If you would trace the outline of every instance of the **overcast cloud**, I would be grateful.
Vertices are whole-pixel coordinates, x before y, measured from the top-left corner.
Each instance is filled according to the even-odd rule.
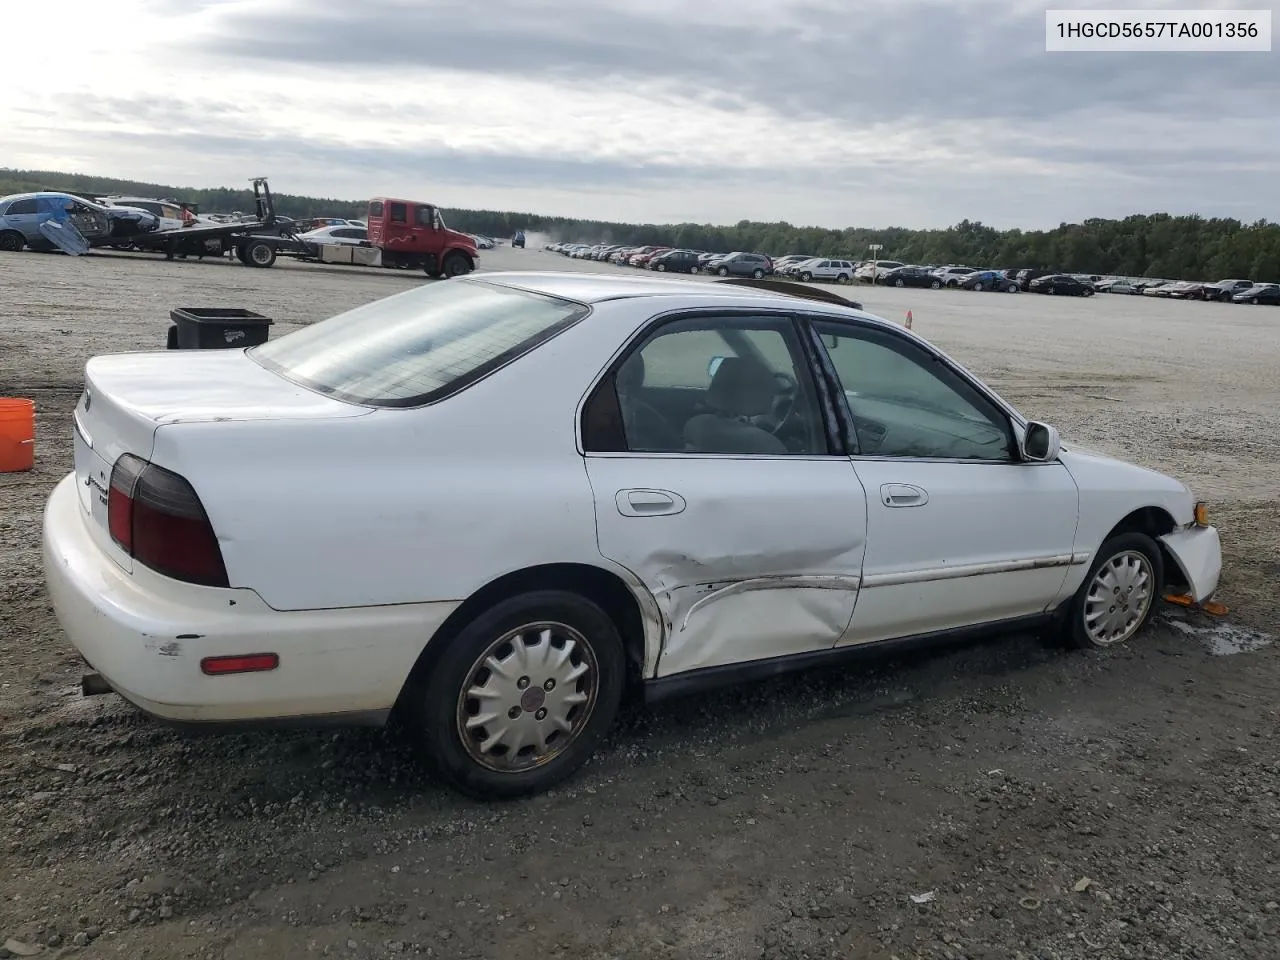
[[[32,43],[6,45],[6,92],[0,99],[0,165],[61,169],[193,186],[236,185],[266,174],[277,191],[356,199],[376,194],[408,195],[455,207],[483,207],[618,220],[734,222],[742,218],[840,226],[943,226],[967,217],[998,226],[1044,227],[1082,218],[1159,211],[1273,220],[1280,205],[1279,54],[1045,54],[1044,8],[1107,5],[989,0],[414,0],[350,3],[319,0],[45,0],[6,9],[6,36],[30,36]],[[1196,0],[1150,6],[1230,8],[1241,4]]]

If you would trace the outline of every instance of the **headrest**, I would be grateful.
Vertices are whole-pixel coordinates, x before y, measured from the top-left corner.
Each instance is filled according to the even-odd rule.
[[[777,391],[774,377],[766,367],[755,361],[739,357],[727,357],[721,361],[708,388],[707,402],[719,412],[732,416],[755,416],[769,412]]]

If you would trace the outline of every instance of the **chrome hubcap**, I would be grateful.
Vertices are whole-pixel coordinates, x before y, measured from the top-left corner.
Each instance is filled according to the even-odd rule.
[[[598,670],[593,651],[583,635],[563,623],[545,622],[524,625],[500,637],[480,656],[469,671],[457,704],[458,728],[465,749],[478,764],[498,772],[520,772],[550,761],[567,749],[585,726],[596,704]]]
[[[1124,551],[1111,558],[1097,571],[1089,588],[1084,607],[1084,626],[1091,640],[1098,645],[1112,645],[1129,639],[1136,631],[1151,606],[1154,590],[1154,577],[1148,557],[1137,551]]]

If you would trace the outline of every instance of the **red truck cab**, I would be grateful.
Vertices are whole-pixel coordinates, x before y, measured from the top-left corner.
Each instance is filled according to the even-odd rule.
[[[367,220],[369,244],[381,250],[383,266],[405,268],[421,268],[430,276],[458,276],[474,271],[478,258],[475,240],[470,235],[446,228],[438,207],[428,203],[391,198],[374,198],[369,203]]]

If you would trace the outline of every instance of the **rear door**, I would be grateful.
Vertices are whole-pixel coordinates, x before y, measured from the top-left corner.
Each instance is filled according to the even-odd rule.
[[[40,239],[41,235],[38,228],[40,219],[39,201],[35,198],[26,198],[12,201],[8,207],[4,218],[5,226],[20,232],[29,240]]]
[[[851,463],[833,444],[804,351],[791,318],[725,313],[665,319],[637,344],[595,389],[584,407],[582,433],[587,469],[595,500],[600,553],[631,571],[656,599],[664,621],[664,643],[656,671],[659,676],[831,649],[845,630],[855,606],[865,540],[866,500]]]

